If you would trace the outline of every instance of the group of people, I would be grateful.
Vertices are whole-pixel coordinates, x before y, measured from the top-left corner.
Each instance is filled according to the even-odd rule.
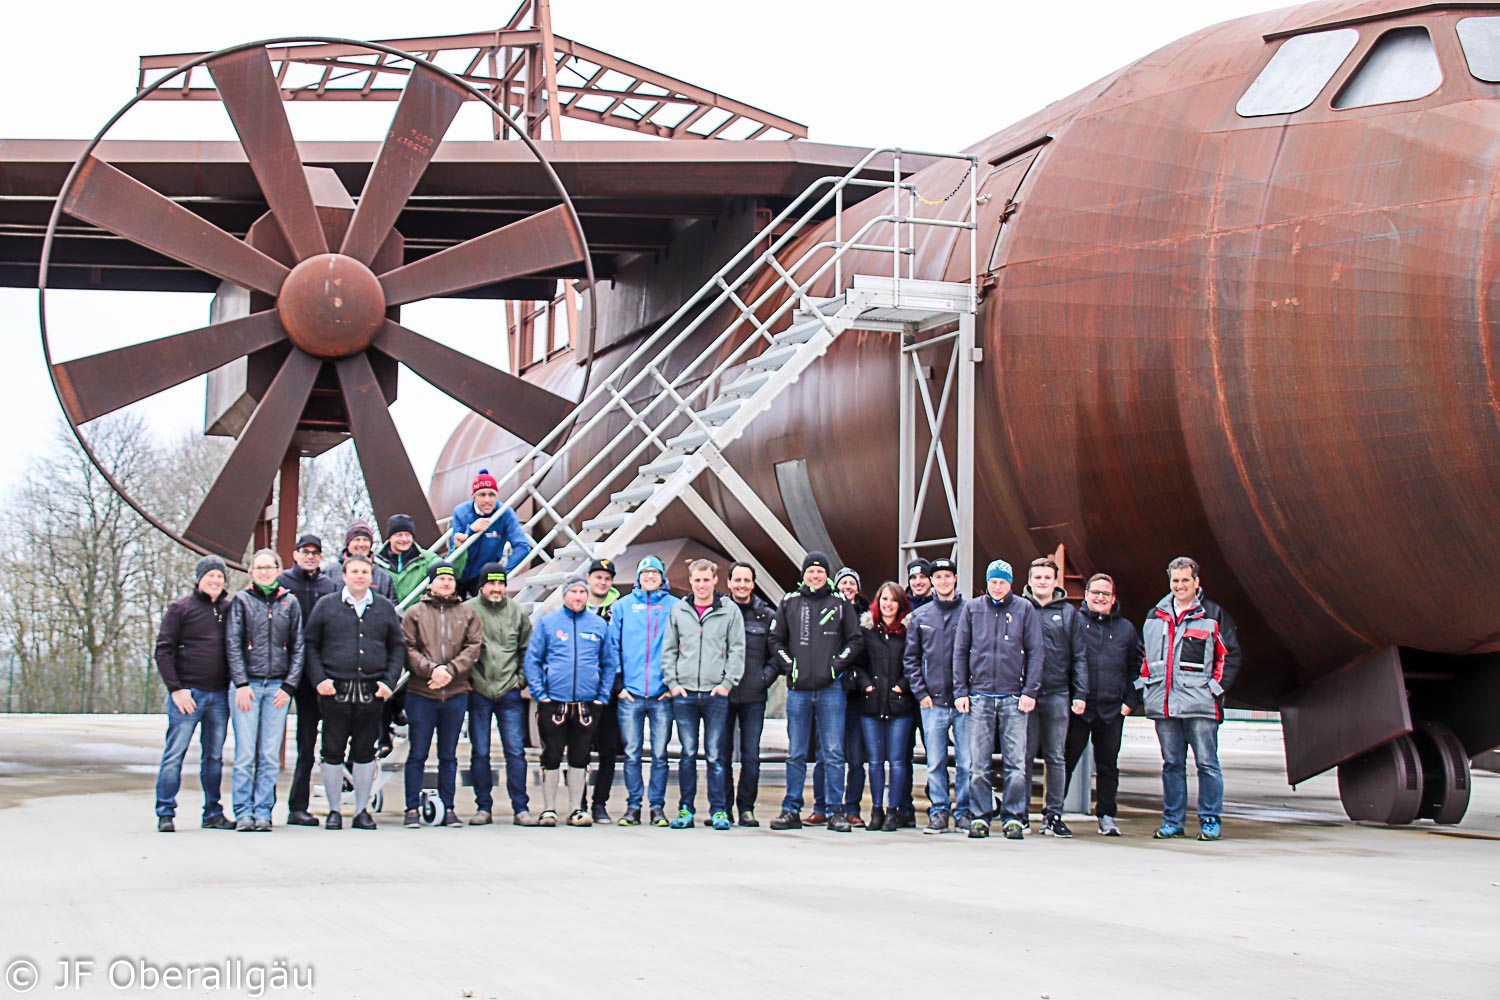
[[[469,826],[494,823],[491,719],[499,733],[513,824],[526,827],[607,823],[617,757],[623,747],[626,801],[617,825],[689,828],[698,824],[698,754],[706,760],[706,826],[756,828],[762,736],[769,690],[786,678],[786,792],[770,829],[894,830],[917,825],[912,795],[915,740],[920,731],[927,763],[927,833],[1026,836],[1033,759],[1046,767],[1041,833],[1069,838],[1062,813],[1070,777],[1086,745],[1093,745],[1098,831],[1117,837],[1118,758],[1125,716],[1141,711],[1154,720],[1163,758],[1163,817],[1156,838],[1186,836],[1188,746],[1197,765],[1199,840],[1222,836],[1217,731],[1241,655],[1232,619],[1203,595],[1197,563],[1183,556],[1168,564],[1169,592],[1138,627],[1121,614],[1110,576],[1089,577],[1081,610],[1068,601],[1055,561],[1034,559],[1018,593],[1011,564],[997,559],[985,568],[985,593],[966,600],[952,559],[912,560],[905,585],[883,582],[866,601],[858,574],[810,551],[798,586],[775,608],[758,594],[752,565],[698,559],[688,566],[688,594],[671,595],[661,559],[648,555],[635,566],[634,586],[621,597],[612,561],[600,558],[562,586],[562,606],[535,622],[507,593],[508,574],[530,550],[511,510],[499,506],[493,478],[482,469],[454,516],[455,546],[479,534],[452,562],[414,544],[411,517],[393,515],[378,551],[370,524],[355,521],[337,560],[324,561],[320,538],[303,535],[289,570],[270,548],[254,553],[247,587],[229,595],[224,561],[208,556],[197,563],[195,590],[167,607],[155,655],[167,691],[168,731],[157,784],[158,829],[172,832],[183,760],[195,730],[201,735],[205,828],[269,832],[287,713],[297,703],[296,755],[287,823],[318,826],[309,809],[313,762],[319,760],[328,809],[323,826],[341,829],[347,771],[355,830],[376,828],[369,804],[392,723],[404,712],[409,734],[403,824],[415,827],[434,738],[443,826],[456,826],[457,748],[467,718],[475,805]],[[527,702],[535,705],[541,772],[541,808],[533,813],[526,777]],[[220,804],[221,750],[229,722],[235,726],[232,821]],[[669,744],[675,731],[680,747],[677,810],[668,815]],[[803,818],[808,763],[814,762],[814,810]],[[866,776],[872,804],[867,822],[861,815]],[[991,761],[1001,753],[998,804]]]

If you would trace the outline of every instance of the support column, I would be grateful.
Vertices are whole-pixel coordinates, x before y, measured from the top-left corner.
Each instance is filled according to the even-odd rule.
[[[966,312],[959,315],[959,335],[957,348],[959,352],[957,428],[958,438],[954,483],[957,496],[955,560],[958,567],[958,592],[966,597],[973,593],[974,567],[974,528],[975,520],[974,497],[976,432],[975,427],[977,376],[976,368],[980,358],[975,342],[975,314]]]
[[[295,448],[290,448],[283,459],[279,478],[277,507],[276,548],[284,567],[290,567],[293,563],[293,553],[298,530],[300,487],[300,452]]]

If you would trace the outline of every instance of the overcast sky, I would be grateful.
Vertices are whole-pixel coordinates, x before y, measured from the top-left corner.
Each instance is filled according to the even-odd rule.
[[[1200,27],[1277,5],[1255,0],[1035,3],[928,0],[907,4],[759,0],[753,5],[704,3],[700,0],[554,0],[554,28],[568,37],[809,125],[811,138],[821,142],[957,150]],[[209,50],[259,38],[313,34],[375,39],[447,34],[497,28],[514,8],[509,3],[364,1],[356,5],[260,0],[252,4],[75,2],[14,4],[6,15],[6,56],[0,66],[0,138],[82,138],[90,136],[133,94],[140,54]],[[60,360],[194,328],[207,322],[208,295],[73,292],[48,295],[49,318]],[[35,431],[59,414],[40,354],[34,290],[0,289],[0,325],[14,378],[0,400],[0,424],[12,430],[0,455],[0,490],[9,488],[48,439]],[[504,358],[498,304],[445,301],[403,307],[404,323],[496,364]],[[424,482],[463,409],[404,369],[394,416]],[[131,138],[214,139],[233,137],[220,105],[197,103],[144,103],[111,134]],[[394,105],[341,105],[297,110],[292,122],[298,138],[379,138]],[[141,406],[162,432],[202,427],[203,382],[200,378]],[[461,119],[450,138],[478,138],[483,121]],[[564,121],[564,137],[582,135],[580,123]]]

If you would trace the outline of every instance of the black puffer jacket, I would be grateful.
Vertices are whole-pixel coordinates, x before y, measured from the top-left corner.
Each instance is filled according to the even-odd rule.
[[[1075,700],[1084,699],[1089,688],[1087,664],[1083,646],[1082,619],[1061,588],[1056,588],[1052,601],[1044,606],[1037,599],[1028,585],[1022,593],[1040,614],[1044,636],[1045,658],[1040,696],[1070,696]]]
[[[885,720],[915,714],[918,703],[911,693],[905,676],[903,659],[906,643],[906,628],[910,628],[911,618],[909,614],[900,633],[890,634],[875,626],[872,615],[867,612],[860,619],[862,638],[861,650],[853,668],[853,698],[857,699],[860,712],[864,715]]]
[[[1108,721],[1120,716],[1122,705],[1129,705],[1134,713],[1140,706],[1140,694],[1133,685],[1145,655],[1140,629],[1120,614],[1118,600],[1109,614],[1100,615],[1086,608],[1077,615],[1082,623],[1083,646],[1088,662],[1089,689],[1086,698],[1085,718],[1094,717]]]
[[[287,694],[294,695],[304,668],[304,646],[301,609],[298,600],[290,591],[280,587],[271,595],[262,594],[253,584],[248,588],[237,592],[230,604],[227,627],[226,649],[230,679],[235,687],[246,687],[251,680],[280,680]]]
[[[741,681],[730,691],[730,703],[735,704],[764,703],[768,696],[768,690],[779,674],[770,658],[768,640],[776,609],[757,595],[752,594],[750,602],[744,605],[736,603],[735,607],[742,613],[746,640],[745,666]]]
[[[309,574],[297,565],[282,572],[277,582],[293,594],[299,605],[304,623],[309,619],[313,608],[321,597],[338,592],[342,584],[321,567]]]
[[[820,589],[812,590],[803,584],[787,595],[775,617],[767,643],[778,671],[788,675],[788,690],[820,690],[835,682],[857,658],[862,637],[855,608],[826,583]]]

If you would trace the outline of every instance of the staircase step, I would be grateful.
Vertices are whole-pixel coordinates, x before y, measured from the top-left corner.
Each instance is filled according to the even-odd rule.
[[[677,454],[675,455],[665,455],[658,459],[639,468],[639,475],[657,478],[664,478],[674,473],[686,462],[686,454]]]
[[[656,484],[648,481],[633,485],[612,494],[610,498],[611,502],[623,506],[635,506],[647,500],[655,492]]]
[[[723,390],[723,397],[747,397],[751,396],[766,384],[774,373],[764,370],[750,369]]]
[[[614,530],[624,523],[629,516],[628,512],[609,512],[585,521],[581,526],[584,531],[598,532],[603,534]]]
[[[670,447],[690,451],[695,449],[708,441],[709,435],[704,431],[696,427],[691,427],[685,431],[667,440],[666,444]]]
[[[806,343],[821,330],[824,328],[824,324],[816,319],[805,322],[796,323],[787,330],[773,337],[773,344],[777,346]]]
[[[699,417],[704,423],[715,426],[725,423],[735,415],[743,405],[743,398],[732,398],[726,399],[720,398],[699,413]]]
[[[559,549],[554,552],[554,560],[575,560],[582,561],[590,558],[589,554],[576,542],[570,542],[569,544]]]
[[[535,587],[547,589],[560,585],[579,571],[575,568],[571,568],[564,571],[558,571],[546,573],[526,578],[526,588]]]
[[[749,362],[749,369],[754,370],[776,370],[782,367],[799,353],[801,347],[797,344],[788,344],[769,349]]]

